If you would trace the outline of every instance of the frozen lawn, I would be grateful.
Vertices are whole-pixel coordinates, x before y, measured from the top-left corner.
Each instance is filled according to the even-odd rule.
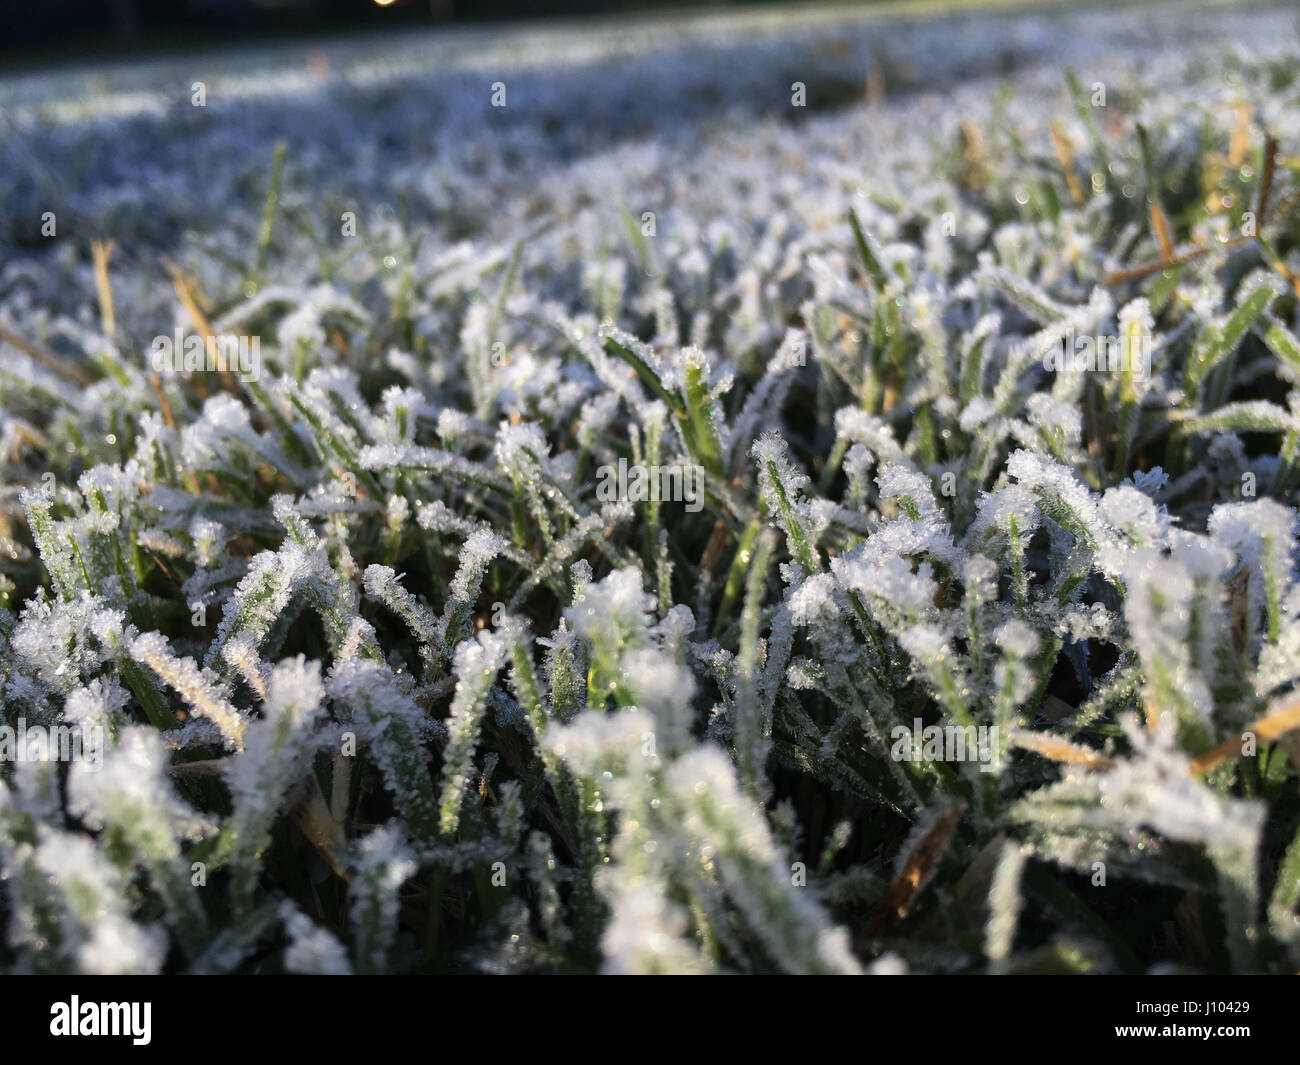
[[[0,80],[0,963],[19,971],[1012,971],[1293,970],[1300,965],[1300,589],[1294,509],[1299,485],[1300,46],[1289,8],[1177,5],[1078,12],[862,17],[832,10],[791,24],[769,13],[322,44]]]

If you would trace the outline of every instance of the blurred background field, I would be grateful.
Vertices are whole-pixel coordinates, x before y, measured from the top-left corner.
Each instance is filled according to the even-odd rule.
[[[780,18],[795,20],[948,12],[978,8],[1041,8],[1062,5],[1063,0],[846,0],[831,5],[822,0],[639,0],[43,0],[0,0],[0,67],[40,65],[79,57],[104,57],[154,51],[188,50],[266,39],[288,40],[343,34],[352,35],[495,23],[505,20],[532,21],[599,16],[676,17],[687,15],[723,15],[744,20]]]
[[[977,78],[1003,79],[1029,68],[1113,70],[1116,56],[1139,43],[1145,56],[1224,44],[1246,51],[1267,45],[1287,22],[1286,5],[1195,0],[1185,3],[1055,3],[1050,0],[884,0],[864,3],[672,4],[586,0],[527,4],[528,19],[508,3],[344,3],[340,0],[190,0],[176,3],[0,0],[0,245],[42,246],[32,227],[44,209],[58,210],[84,235],[169,241],[187,224],[207,229],[214,220],[204,206],[225,201],[223,186],[256,167],[260,184],[272,145],[282,140],[312,185],[347,176],[354,192],[383,197],[434,158],[452,158],[491,114],[495,124],[519,130],[521,152],[532,152],[533,167],[641,137],[692,137],[699,120],[743,122],[774,114],[793,122],[878,95],[892,99],[946,89]],[[511,107],[488,111],[488,85],[510,74]],[[794,80],[808,85],[807,107],[797,112],[788,105]],[[1229,42],[1223,32],[1228,9],[1243,11]],[[206,106],[193,107],[194,86],[203,85]]]

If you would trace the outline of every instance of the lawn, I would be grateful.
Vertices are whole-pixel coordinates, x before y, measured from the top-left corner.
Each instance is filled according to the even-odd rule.
[[[925,6],[622,19],[268,46],[9,75],[0,85],[0,962],[13,972],[789,972],[1293,972],[1300,967],[1300,190],[1300,33],[1290,7],[1193,4],[939,11]]]

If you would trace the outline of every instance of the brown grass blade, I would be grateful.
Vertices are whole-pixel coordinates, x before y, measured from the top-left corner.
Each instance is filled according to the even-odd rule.
[[[92,378],[76,367],[59,358],[42,348],[26,341],[22,338],[0,327],[0,340],[16,348],[53,372],[83,387],[92,383]]]
[[[1113,759],[1092,749],[1050,734],[1018,732],[1013,732],[1007,737],[1013,746],[1031,751],[1058,763],[1073,765],[1090,770],[1109,770],[1115,763]]]
[[[102,326],[105,336],[112,340],[116,338],[116,328],[113,295],[107,267],[115,248],[114,243],[95,240],[91,244],[94,273]]]
[[[962,807],[955,804],[943,811],[931,827],[913,848],[904,861],[899,873],[891,884],[886,896],[868,922],[865,931],[870,936],[879,936],[905,917],[929,874],[937,863],[947,842],[960,819]]]
[[[1085,201],[1084,191],[1075,169],[1075,164],[1073,146],[1063,131],[1059,123],[1054,122],[1049,125],[1049,130],[1054,147],[1063,171],[1072,203],[1076,206],[1082,206]]]
[[[1282,709],[1271,713],[1247,725],[1243,732],[1253,733],[1258,741],[1271,742],[1296,729],[1300,729],[1300,698]],[[1242,754],[1242,742],[1240,738],[1234,738],[1218,745],[1189,762],[1189,773],[1198,774],[1218,766]]]

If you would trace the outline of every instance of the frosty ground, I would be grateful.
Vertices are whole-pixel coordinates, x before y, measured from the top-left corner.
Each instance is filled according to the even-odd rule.
[[[1294,512],[1300,467],[1297,25],[1288,8],[1180,5],[944,17],[820,12],[795,24],[775,13],[297,46],[15,77],[0,82],[0,669],[6,727],[103,729],[101,764],[15,759],[0,766],[0,962],[16,971],[389,972],[1293,971],[1300,963],[1300,616]],[[257,365],[197,370],[150,355],[176,334],[256,340]],[[700,472],[691,500],[604,489],[631,470]],[[1104,371],[1059,358],[1079,338],[1148,355]],[[926,754],[929,729],[998,737],[962,759]]]

